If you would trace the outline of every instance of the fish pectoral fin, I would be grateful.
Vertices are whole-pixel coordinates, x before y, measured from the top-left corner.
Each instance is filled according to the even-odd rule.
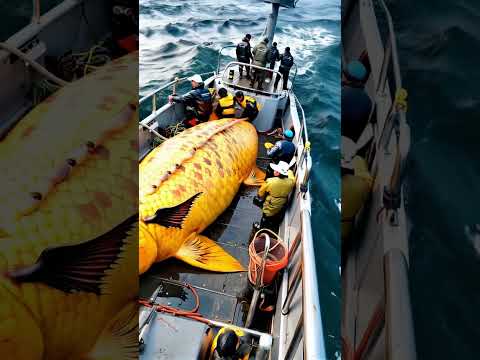
[[[168,208],[162,208],[157,210],[155,214],[149,218],[143,219],[146,224],[154,223],[166,227],[171,227],[182,228],[183,222],[188,216],[193,205],[195,201],[202,193],[198,193],[182,203],[172,207]]]
[[[67,293],[78,291],[94,293],[98,295],[102,294],[103,281],[108,272],[118,259],[127,238],[138,219],[138,213],[109,231],[91,240],[80,244],[48,248],[43,251],[35,264],[8,272],[7,276],[15,282],[21,283],[28,282],[37,282],[42,283]]]
[[[264,182],[266,175],[262,170],[255,166],[252,170],[247,178],[248,179],[245,179],[243,183],[248,186],[261,186]]]
[[[114,360],[118,359],[133,360],[138,360],[138,313],[139,309],[136,301],[132,301],[125,306],[116,316],[111,319],[102,332],[93,348],[87,356],[87,360]]]
[[[188,237],[182,246],[176,254],[175,257],[195,267],[211,271],[222,272],[235,272],[246,271],[241,264],[214,241],[204,236],[194,233]]]

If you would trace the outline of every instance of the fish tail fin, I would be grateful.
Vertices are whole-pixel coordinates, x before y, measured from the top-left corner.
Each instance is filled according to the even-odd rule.
[[[148,229],[148,225],[141,221],[140,220],[139,235],[139,274],[146,272],[155,261],[157,257],[157,244],[155,240]]]
[[[204,236],[194,233],[186,239],[186,240],[175,256],[177,258],[195,267],[210,271],[223,272],[236,272],[245,271],[242,264],[230,255],[214,241]]]
[[[266,174],[262,170],[255,166],[250,173],[248,177],[244,180],[244,184],[250,186],[258,186],[262,185],[266,177]]]
[[[110,321],[103,330],[93,348],[85,359],[92,360],[112,360],[117,359],[134,360],[138,360],[138,305],[136,301],[131,301],[114,317]]]

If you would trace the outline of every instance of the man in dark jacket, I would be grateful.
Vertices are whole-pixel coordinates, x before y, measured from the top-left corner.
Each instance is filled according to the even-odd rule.
[[[238,45],[237,44],[236,51],[237,61],[243,63],[250,64],[250,60],[253,59],[250,42],[251,38],[251,34],[246,34],[246,35]],[[243,67],[241,64],[239,67],[240,75],[240,79],[244,78],[243,77]],[[246,68],[247,79],[250,79],[250,67],[246,66],[245,68]]]
[[[288,79],[290,70],[294,63],[294,60],[289,47],[286,47],[284,53],[280,55],[280,61],[279,72],[282,74],[283,78],[283,90],[287,90]],[[276,89],[280,79],[277,75],[277,77],[275,81],[275,89]]]
[[[272,46],[269,51],[268,56],[268,60],[270,64],[270,69],[274,69],[275,65],[276,62],[280,60],[280,55],[279,51],[277,47],[277,43],[275,42],[273,42]]]
[[[191,81],[192,90],[185,94],[181,96],[174,95],[170,95],[168,99],[170,103],[176,102],[177,103],[183,103],[186,108],[186,112],[193,112],[196,118],[200,122],[204,122],[208,120],[212,112],[212,98],[211,94],[208,90],[204,88],[204,84],[201,76],[196,74],[187,79]]]
[[[261,42],[254,47],[253,52],[253,60],[252,64],[261,67],[265,67],[267,63],[268,53],[268,42],[269,42],[268,38],[264,38]],[[253,68],[254,73],[253,78],[251,81],[250,86],[253,88],[256,82],[258,81],[258,88],[260,91],[263,87],[263,83],[265,79],[265,71],[261,69],[257,69]]]
[[[368,123],[373,104],[364,87],[367,79],[367,70],[361,62],[354,60],[349,63],[343,73],[345,80],[341,90],[341,109],[342,113],[341,130],[342,136],[348,137],[355,142],[357,142]]]
[[[280,161],[283,161],[287,163],[290,163],[295,154],[296,150],[296,146],[292,143],[294,136],[293,131],[287,128],[283,133],[283,140],[277,141],[276,144],[267,151],[267,155],[276,163]]]

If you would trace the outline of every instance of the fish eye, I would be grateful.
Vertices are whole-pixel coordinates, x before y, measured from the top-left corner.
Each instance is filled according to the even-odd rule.
[[[42,197],[41,193],[37,192],[32,192],[31,194],[33,199],[37,200],[41,200],[42,198]]]

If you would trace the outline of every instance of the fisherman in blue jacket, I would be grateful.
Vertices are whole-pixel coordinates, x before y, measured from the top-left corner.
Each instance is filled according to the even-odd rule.
[[[203,122],[208,121],[213,109],[213,103],[211,93],[204,86],[203,80],[201,76],[196,74],[187,79],[191,81],[192,90],[185,94],[180,96],[174,95],[170,95],[168,99],[170,103],[183,103],[186,107],[186,112],[193,112],[198,122]]]
[[[293,130],[288,129],[283,132],[283,139],[277,142],[267,151],[267,155],[272,158],[272,160],[276,163],[283,161],[287,163],[290,163],[295,154],[296,150],[296,146],[292,142],[294,137]]]

